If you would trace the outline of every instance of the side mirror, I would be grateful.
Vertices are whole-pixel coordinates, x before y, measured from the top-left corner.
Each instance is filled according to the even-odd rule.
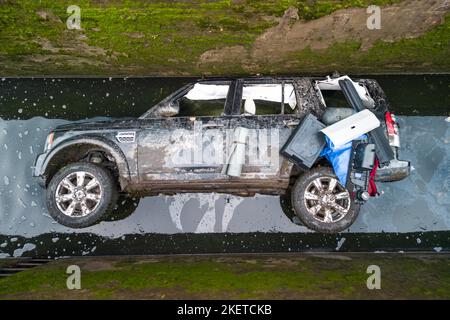
[[[178,100],[176,100],[164,105],[163,105],[156,110],[156,116],[169,117],[179,114],[179,109],[180,109]]]
[[[244,113],[250,115],[255,115],[256,113],[256,107],[253,99],[246,99],[244,105]]]

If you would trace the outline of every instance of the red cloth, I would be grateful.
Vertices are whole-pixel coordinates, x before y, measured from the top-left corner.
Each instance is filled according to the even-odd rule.
[[[374,179],[376,174],[377,169],[379,165],[378,159],[375,159],[374,164],[374,166],[370,173],[369,181],[368,192],[370,196],[375,196],[379,195],[377,189]]]

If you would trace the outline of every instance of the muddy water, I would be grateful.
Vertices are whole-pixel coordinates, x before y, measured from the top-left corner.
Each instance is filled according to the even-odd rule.
[[[31,170],[35,157],[43,148],[45,138],[51,127],[73,120],[97,117],[113,117],[138,116],[156,101],[189,80],[178,79],[3,79],[0,89],[0,229],[0,257],[15,256],[33,256],[48,257],[91,254],[132,254],[155,253],[234,252],[329,250],[375,251],[380,250],[426,250],[443,251],[450,250],[450,174],[449,170],[450,148],[449,122],[445,121],[450,104],[449,93],[450,76],[386,76],[378,78],[391,99],[394,111],[404,116],[399,117],[402,145],[401,158],[412,161],[414,169],[410,177],[401,182],[379,185],[384,195],[367,203],[355,223],[349,231],[338,236],[326,236],[314,233],[296,224],[281,211],[278,197],[257,195],[254,199],[216,194],[191,194],[142,198],[131,215],[121,220],[103,222],[90,228],[75,230],[59,225],[49,216],[44,203],[44,192],[31,177]]]
[[[5,120],[16,119],[29,119],[33,117],[43,117],[51,119],[59,119],[76,120],[97,117],[136,117],[141,115],[151,106],[176,89],[192,80],[188,78],[54,78],[0,78],[0,118]],[[385,76],[370,76],[380,82],[391,102],[393,111],[399,115],[448,115],[450,103],[450,75],[387,75]]]

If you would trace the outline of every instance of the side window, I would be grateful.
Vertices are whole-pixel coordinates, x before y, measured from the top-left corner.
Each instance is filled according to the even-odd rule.
[[[321,90],[321,93],[323,97],[326,107],[341,108],[351,108],[351,107],[348,103],[342,91],[340,90]]]
[[[229,85],[204,84],[198,83],[187,93],[176,101],[179,107],[178,117],[189,116],[219,116],[223,115],[225,102],[229,88]]]
[[[277,84],[244,84],[241,109],[241,114],[246,115],[267,115],[288,114],[295,113],[295,110],[297,103],[295,92],[293,85],[289,83],[284,83],[284,95],[283,93],[283,86],[282,82]],[[283,97],[284,96],[284,103],[282,104]]]
[[[362,87],[353,82],[348,76],[344,76],[339,78],[334,78],[332,79],[328,77],[324,80],[316,81],[315,83],[315,87],[322,101],[327,108],[351,108],[351,107],[344,94],[338,82],[343,79],[351,81],[356,85],[355,89],[357,90],[358,94],[363,96],[368,95],[367,89]]]

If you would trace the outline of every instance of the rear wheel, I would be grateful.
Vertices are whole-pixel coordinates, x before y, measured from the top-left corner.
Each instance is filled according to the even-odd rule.
[[[355,203],[347,189],[341,185],[331,168],[327,167],[317,167],[301,175],[296,182],[292,190],[292,205],[297,216],[306,226],[315,231],[327,233],[335,233],[343,231],[349,227],[355,220],[359,213],[359,205]]]
[[[114,180],[109,171],[102,167],[89,163],[75,163],[62,168],[50,181],[47,191],[47,206],[50,214],[57,222],[68,227],[75,228],[82,228],[90,226],[102,220],[113,208],[117,199],[117,188]]]
[[[286,193],[287,194],[280,195],[279,199],[280,201],[280,206],[283,212],[289,220],[298,225],[303,225],[296,214],[294,209],[292,205],[291,193],[291,189],[288,189]]]

